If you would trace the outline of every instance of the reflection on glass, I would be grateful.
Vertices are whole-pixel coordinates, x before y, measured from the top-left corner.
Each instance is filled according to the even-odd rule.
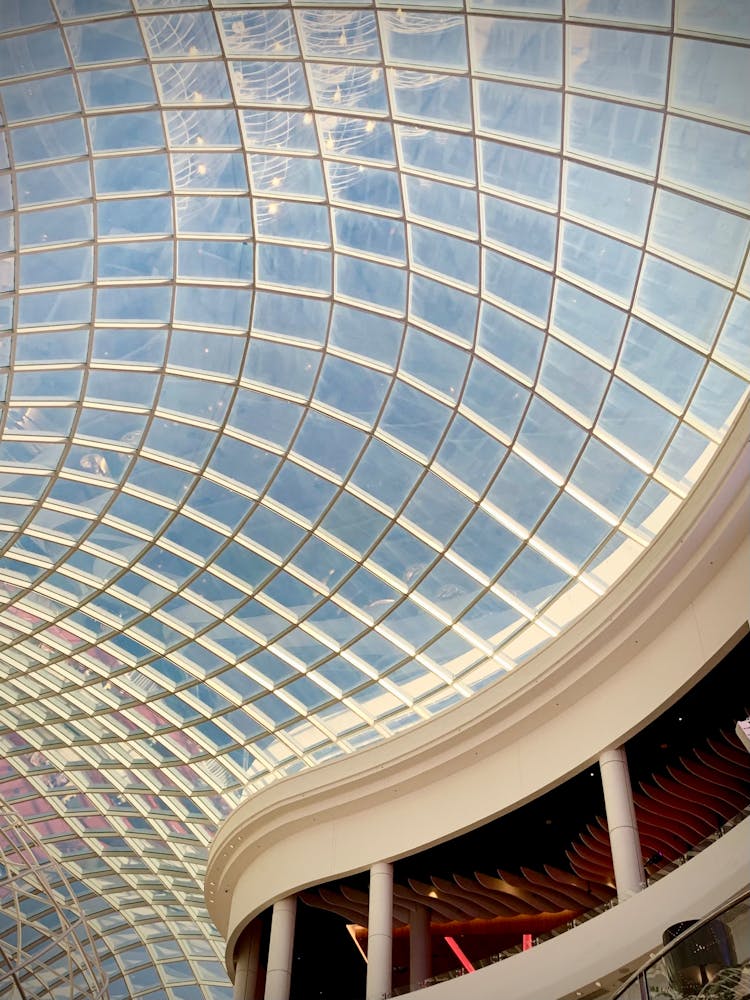
[[[104,891],[83,897],[95,933],[113,948],[112,995],[137,998],[195,988],[210,1000],[227,1000],[230,991],[202,902],[202,864],[217,823],[245,795],[278,778],[386,738],[473,695],[531,657],[610,588],[678,511],[721,447],[748,398],[750,309],[747,33],[738,5],[677,4],[672,38],[670,4],[539,0],[418,3],[255,4],[232,0],[10,0],[0,4],[0,386],[8,404],[0,436],[0,590],[8,692],[0,723],[2,792],[36,808],[66,866]]]

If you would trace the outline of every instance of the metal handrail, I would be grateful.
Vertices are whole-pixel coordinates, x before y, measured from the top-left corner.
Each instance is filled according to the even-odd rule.
[[[665,945],[627,979],[612,996],[609,1000],[615,1000],[624,995],[631,986],[639,981],[643,981],[648,971],[666,955],[708,924],[743,902],[750,899],[750,889],[746,889],[718,906],[707,915],[693,923],[684,931]]]

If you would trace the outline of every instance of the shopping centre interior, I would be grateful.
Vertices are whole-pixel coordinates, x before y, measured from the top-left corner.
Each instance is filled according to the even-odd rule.
[[[551,930],[561,934],[570,923],[590,918],[613,900],[611,860],[602,876],[592,868],[592,848],[603,844],[605,806],[597,767],[584,771],[518,809],[461,836],[396,861],[394,869],[395,894],[403,899],[413,885],[425,897],[442,897],[446,912],[433,914],[429,978],[436,983],[465,970],[445,938],[454,936],[470,965],[476,969],[523,949],[525,933],[537,945]],[[743,638],[710,673],[662,715],[627,742],[627,753],[631,782],[640,799],[637,811],[640,834],[649,844],[644,860],[650,884],[672,872],[700,845],[705,845],[750,810],[750,760],[731,752],[743,750],[732,737],[737,715],[746,714],[740,692],[747,692],[746,675],[750,637]],[[359,873],[301,893],[296,918],[294,962],[290,996],[294,1000],[321,995],[332,1000],[350,1000],[365,994],[366,964],[353,930],[356,925],[361,949],[366,950],[367,873]],[[520,888],[518,912],[504,913],[505,921],[491,912],[493,892],[481,892],[498,879],[498,870],[516,884],[503,886],[506,892]],[[394,938],[393,989],[402,991],[409,983],[409,940],[403,924]],[[263,950],[267,949],[271,910],[263,912]],[[608,984],[610,993],[629,974],[618,969]],[[478,917],[472,913],[479,894],[479,904],[491,911]],[[683,798],[684,812],[675,814],[674,793]],[[336,981],[331,978],[331,955],[336,955]],[[354,899],[360,899],[358,918],[345,916],[357,907]],[[549,870],[557,876],[557,882],[543,878]],[[705,772],[710,762],[720,771]],[[586,890],[572,884],[583,879]],[[542,901],[530,894],[541,891]],[[549,906],[549,890],[556,905]]]
[[[750,319],[750,7],[742,0],[266,0],[0,0],[0,869],[0,995],[11,1000],[362,1000],[424,986],[439,1000],[507,994],[523,1000],[608,996],[657,946],[668,924],[704,916],[748,884],[738,862],[747,826],[749,757],[734,729],[748,715]],[[278,918],[290,953],[281,961],[270,925]]]

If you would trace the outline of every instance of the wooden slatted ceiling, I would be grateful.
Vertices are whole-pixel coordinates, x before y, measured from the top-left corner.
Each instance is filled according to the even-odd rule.
[[[524,920],[533,931],[532,923],[541,920],[552,928],[604,903],[615,895],[612,857],[605,818],[597,816],[578,836],[567,852],[570,872],[545,864],[542,872],[523,866],[518,874],[498,869],[497,874],[454,874],[450,879],[435,876],[427,883],[410,877],[406,886],[394,884],[394,923],[398,928],[408,926],[410,911],[417,905],[429,908],[433,934],[460,933],[486,935],[489,929],[501,936]],[[642,783],[633,795],[645,866],[648,871],[678,859],[750,804],[750,760],[733,732],[724,732],[701,748]],[[336,912],[353,924],[367,927],[368,893],[343,885],[335,889],[329,886],[305,892],[300,896],[306,903]]]

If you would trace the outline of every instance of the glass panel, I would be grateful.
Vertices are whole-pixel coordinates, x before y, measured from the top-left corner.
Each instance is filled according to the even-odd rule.
[[[498,583],[511,594],[530,608],[540,609],[549,599],[568,579],[567,574],[530,548],[525,548],[500,577]],[[519,613],[513,612],[513,618],[517,618]],[[507,626],[503,620],[502,625]]]
[[[580,567],[594,551],[611,530],[609,525],[586,507],[566,494],[562,494],[558,499],[537,532],[537,537],[575,565]]]
[[[50,29],[22,35],[22,36],[0,41],[0,81],[15,77],[47,72],[67,67],[68,63],[61,35],[58,30]]]
[[[426,130],[417,126],[399,125],[397,131],[399,146],[404,163],[420,171],[434,174],[440,177],[454,177],[459,179],[474,180],[474,152],[470,137],[434,130]],[[368,123],[375,127],[376,122]]]
[[[86,248],[64,249],[24,255],[21,262],[20,281],[26,287],[37,285],[53,285],[86,282],[92,281],[92,254],[91,247]]]
[[[744,165],[750,156],[750,136],[704,123],[668,116],[662,170],[664,178],[701,195],[712,197],[747,209],[750,205],[750,179]]]
[[[439,273],[448,278],[466,285],[475,285],[477,268],[478,250],[473,244],[450,236],[438,234],[431,230],[413,225],[410,229],[410,254],[413,265]]]
[[[240,143],[239,130],[235,119],[218,110],[201,111],[192,109],[188,112],[182,111],[167,112],[165,116],[167,131],[171,147],[187,146],[192,147],[238,147]]]
[[[404,371],[414,376],[427,385],[432,387],[449,396],[456,396],[458,386],[462,383],[469,361],[466,353],[442,340],[423,333],[411,327],[407,333],[401,364]]]
[[[464,405],[468,411],[483,419],[498,432],[510,439],[514,436],[529,393],[517,383],[485,362],[475,359],[472,363],[463,401]]]
[[[695,384],[703,365],[703,359],[695,352],[671,338],[637,320],[632,320],[629,325],[619,366],[641,380],[644,385],[652,387],[679,406],[684,406]],[[657,364],[652,363],[654,356],[658,358]]]
[[[520,545],[520,540],[503,526],[483,511],[479,509],[467,523],[453,543],[453,551],[489,578],[494,578]]]
[[[645,481],[645,475],[611,449],[603,444],[595,438],[590,438],[575,468],[571,482],[598,503],[617,517],[621,516]]]
[[[546,321],[549,307],[552,288],[552,280],[549,274],[510,257],[486,250],[483,255],[485,292],[505,301],[511,306],[523,311],[540,320]]]
[[[743,248],[747,246],[750,235],[750,223],[734,215],[667,191],[660,191],[657,197],[649,240],[651,246],[659,247],[677,258],[732,281],[736,280],[742,261]]]
[[[308,69],[311,92],[315,106],[334,111],[345,109],[352,111],[385,112],[387,104],[383,71],[377,67],[372,68],[358,65],[340,65],[309,63]]]
[[[195,12],[164,15],[156,15],[141,19],[152,56],[202,56],[218,53],[219,43],[211,14]]]
[[[220,62],[174,62],[158,63],[154,65],[155,76],[160,89],[162,100],[167,104],[178,104],[187,103],[193,105],[212,102],[227,103],[231,100],[231,93],[226,65]]]
[[[143,65],[95,70],[80,74],[81,90],[84,103],[88,110],[125,106],[131,107],[155,104],[156,98],[151,73],[148,67]]]
[[[582,357],[579,353],[550,337],[544,353],[540,376],[540,383],[566,405],[580,415],[580,419],[590,425],[594,420],[605,391],[609,378],[608,372],[591,361]]]
[[[467,80],[461,77],[429,74],[408,70],[389,70],[389,82],[396,114],[407,118],[426,122],[468,126],[471,120],[470,99],[470,92]]]
[[[474,16],[469,19],[472,63],[475,70],[489,75],[528,79],[554,84],[561,84],[562,70],[561,25],[539,22],[528,22],[506,18],[496,19]]]
[[[28,81],[22,84],[11,84],[1,88],[5,114],[9,122],[49,118],[80,110],[80,105],[71,75],[49,77]]]
[[[743,49],[694,39],[679,38],[675,41],[673,79],[670,102],[672,107],[712,119],[721,119],[741,125],[750,125],[750,102],[746,88],[735,87],[735,81],[746,74],[746,66]]]
[[[49,0],[25,0],[25,2],[5,3],[0,11],[0,31],[4,32],[13,31],[24,27],[46,23],[54,21],[54,15]]]
[[[477,212],[477,198],[473,191],[446,184],[420,178],[407,177],[405,188],[407,210],[410,216],[432,221],[459,231],[463,231],[476,236],[478,231]]]
[[[669,46],[667,36],[584,26],[571,25],[567,32],[567,71],[569,83],[574,87],[613,96],[622,96],[643,102],[663,104],[666,88],[666,75]]]
[[[438,15],[400,11],[394,14],[388,13],[381,14],[379,21],[383,39],[386,61],[393,64],[405,64],[409,66],[428,66],[438,68],[465,70],[467,65],[465,29],[463,17],[448,14]]]
[[[690,408],[690,413],[716,432],[724,433],[732,423],[738,412],[740,405],[746,396],[748,389],[746,382],[717,365],[710,363],[705,372]]]
[[[479,127],[484,131],[553,148],[559,148],[561,133],[561,102],[559,93],[504,83],[479,81],[476,86]]]
[[[644,239],[652,198],[652,188],[645,183],[619,176],[603,170],[593,169],[577,163],[566,163],[564,208],[568,213],[590,221],[614,232],[620,232],[639,240]]]
[[[669,27],[671,18],[671,6],[669,0],[637,0],[629,2],[622,0],[575,0],[567,0],[566,9],[569,17],[580,17],[587,20],[600,20]]]
[[[84,155],[88,151],[81,119],[70,119],[65,121],[17,128],[10,133],[14,158],[17,165],[21,165]]]
[[[263,54],[270,50],[286,55],[296,55],[298,52],[293,21],[289,12],[269,10],[251,10],[243,11],[233,10],[219,15],[219,22],[221,26],[227,55]]]
[[[66,34],[74,61],[79,65],[103,62],[113,62],[144,58],[146,54],[136,20],[132,18],[121,18],[111,21],[101,21],[67,27]]]
[[[560,258],[561,268],[587,283],[612,295],[626,304],[632,296],[641,256],[636,249],[619,241],[574,224],[564,223],[562,229],[562,244]]]
[[[134,149],[163,148],[165,144],[164,130],[160,113],[152,111],[98,115],[88,120],[88,127],[93,149],[97,152],[106,152],[124,149]]]
[[[741,297],[736,296],[728,313],[716,347],[716,355],[727,360],[741,369],[746,377],[750,374],[750,346],[745,335],[750,321],[750,301]]]
[[[277,63],[245,61],[231,63],[231,74],[237,100],[239,104],[268,105],[282,104],[292,106],[306,106],[309,102],[306,80],[300,64],[294,63]]]
[[[449,409],[421,392],[397,381],[390,395],[379,425],[382,430],[392,435],[421,455],[427,456],[431,455],[450,416]]]
[[[504,369],[508,369],[519,374],[529,382],[534,380],[543,344],[543,331],[505,311],[483,302],[481,307],[478,336],[478,343],[484,355]]]
[[[567,98],[566,109],[568,120],[565,147],[568,152],[582,155],[598,162],[604,161],[620,167],[653,176],[657,167],[662,124],[662,117],[658,112],[612,102],[573,95]]]
[[[532,454],[562,475],[567,475],[577,454],[584,443],[585,433],[581,427],[565,416],[561,412],[535,396],[526,414],[518,438],[519,442],[527,448]]]
[[[654,462],[660,453],[675,425],[675,418],[667,411],[636,390],[616,378],[612,383],[606,398],[598,425],[601,429],[621,442],[632,454],[649,462]]]
[[[710,921],[699,923],[692,931],[689,927],[697,921],[686,921],[672,929],[669,936],[674,943],[671,949],[645,970],[644,982],[635,984],[638,990],[645,989],[654,995],[668,991],[686,994],[708,988],[717,993],[732,993],[743,980],[750,956],[750,940],[747,932],[748,902],[745,898]],[[678,927],[683,932],[677,942],[672,935]],[[632,996],[640,996],[641,992],[634,992]]]
[[[651,256],[646,255],[636,300],[638,307],[651,316],[682,333],[691,341],[701,347],[707,347],[713,342],[729,299],[728,291],[688,271]]]
[[[482,185],[556,207],[558,198],[560,167],[560,160],[556,157],[520,147],[480,139],[478,144]]]
[[[538,211],[494,198],[482,197],[484,229],[485,236],[489,240],[529,255],[544,263],[551,265],[553,261],[556,241],[557,227],[555,218]]]
[[[380,55],[379,51],[377,27],[374,15],[370,12],[343,11],[330,18],[320,11],[305,11],[300,15],[299,24],[306,54],[312,57],[336,58],[344,47],[353,61],[378,60]]]
[[[369,162],[391,164],[395,164],[395,155],[393,139],[393,129],[390,123],[367,118],[349,117],[321,114],[317,118],[321,139],[321,146],[325,155],[349,157]],[[310,119],[312,115],[306,114],[302,119]],[[313,149],[316,141],[311,140]]]
[[[677,24],[682,30],[694,31],[711,35],[722,35],[739,39],[750,39],[750,19],[746,8],[742,0],[731,0],[715,11],[706,10],[700,0],[678,0],[676,17]]]
[[[556,281],[552,320],[552,327],[582,346],[585,352],[609,365],[613,362],[618,348],[627,317],[626,313],[566,282]]]
[[[9,398],[0,433],[4,688],[0,767],[7,790],[87,889],[73,888],[105,942],[112,997],[227,1000],[222,944],[206,918],[202,892],[205,845],[238,801],[276,779],[386,738],[463,701],[527,659],[614,585],[699,486],[748,401],[750,312],[747,19],[743,3],[649,0],[447,0],[261,3],[240,0],[0,0],[0,388]],[[65,983],[72,952],[50,952],[56,975],[38,982],[59,993],[93,996],[90,982]]]
[[[47,167],[39,167],[26,170],[22,176],[23,180],[19,193],[20,206],[22,207],[78,200],[91,197],[91,179],[89,165],[83,162],[76,162]]]

